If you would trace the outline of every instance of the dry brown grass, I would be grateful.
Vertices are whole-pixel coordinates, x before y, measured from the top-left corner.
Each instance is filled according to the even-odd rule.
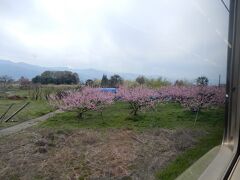
[[[58,179],[102,179],[115,178],[142,179],[154,179],[154,175],[156,171],[164,167],[170,160],[174,159],[177,155],[193,145],[196,141],[197,137],[204,133],[195,131],[156,129],[142,133],[138,133],[130,130],[110,129],[106,131],[102,131],[85,129],[77,130],[69,132],[65,131],[56,131],[45,129],[38,130],[33,128],[15,135],[11,135],[0,140],[0,179]]]

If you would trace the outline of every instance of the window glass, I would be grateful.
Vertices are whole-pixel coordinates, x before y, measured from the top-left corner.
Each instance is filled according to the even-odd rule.
[[[78,1],[74,0],[35,0],[31,1],[1,0],[0,5],[0,127],[0,179],[13,178],[31,179],[35,178],[72,179],[122,178],[131,179],[174,179],[210,150],[222,143],[224,123],[224,113],[227,61],[227,50],[232,47],[228,40],[229,1],[213,0],[154,0],[148,1],[126,0],[117,1],[101,0]],[[218,148],[214,149],[212,154],[202,167],[206,167],[216,155]]]

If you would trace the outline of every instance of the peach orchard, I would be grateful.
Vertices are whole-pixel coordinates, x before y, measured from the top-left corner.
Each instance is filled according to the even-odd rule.
[[[225,99],[225,90],[223,87],[207,86],[169,86],[163,87],[159,89],[153,89],[142,86],[130,88],[124,87],[119,87],[116,93],[101,91],[103,90],[99,88],[95,88],[85,87],[81,89],[72,91],[65,91],[59,94],[51,95],[50,102],[53,106],[65,111],[77,111],[79,118],[83,118],[83,114],[88,111],[97,111],[102,112],[103,109],[112,104],[118,101],[129,103],[129,114],[135,116],[141,111],[146,111],[153,108],[159,103],[164,103],[175,102],[181,104],[181,106],[187,110],[194,112],[198,112],[205,108],[209,108],[216,107],[224,105]]]

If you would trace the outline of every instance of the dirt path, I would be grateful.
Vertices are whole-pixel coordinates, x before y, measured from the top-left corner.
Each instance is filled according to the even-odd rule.
[[[35,125],[39,123],[40,122],[44,121],[51,117],[52,117],[56,114],[63,112],[59,110],[56,111],[52,112],[44,115],[40,117],[26,121],[22,123],[16,125],[3,129],[0,130],[0,137],[12,134],[18,132],[27,128]]]

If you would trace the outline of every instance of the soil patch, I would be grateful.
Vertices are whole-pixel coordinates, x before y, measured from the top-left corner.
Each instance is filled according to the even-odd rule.
[[[24,97],[16,95],[11,95],[13,96],[8,96],[7,99],[12,100],[24,100],[28,98],[26,97]]]

